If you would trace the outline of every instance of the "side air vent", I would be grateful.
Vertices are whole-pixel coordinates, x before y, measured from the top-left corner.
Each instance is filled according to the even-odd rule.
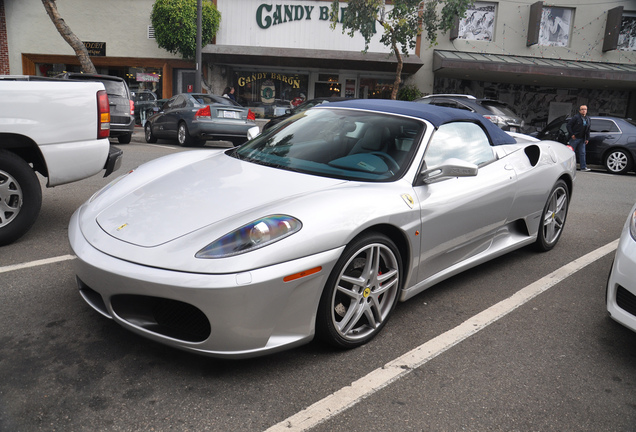
[[[538,146],[534,145],[527,146],[524,150],[532,166],[536,166],[539,160],[541,152]]]

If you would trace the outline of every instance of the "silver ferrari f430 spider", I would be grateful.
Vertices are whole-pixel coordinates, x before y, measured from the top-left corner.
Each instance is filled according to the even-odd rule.
[[[107,185],[76,211],[70,222],[69,232],[80,294],[92,308],[133,332],[170,346],[215,357],[241,358],[266,354],[307,343],[317,336],[338,347],[353,348],[368,342],[382,330],[398,302],[408,299],[446,278],[513,250],[531,245],[544,252],[555,247],[563,231],[576,173],[575,154],[562,144],[504,132],[482,116],[456,109],[387,100],[353,100],[315,107],[290,118],[234,149],[201,149],[182,152],[150,161]]]

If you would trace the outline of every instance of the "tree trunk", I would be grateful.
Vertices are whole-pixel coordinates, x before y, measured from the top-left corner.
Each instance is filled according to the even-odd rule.
[[[64,39],[74,50],[79,60],[84,73],[96,73],[96,70],[89,56],[87,49],[83,43],[72,31],[59,14],[54,0],[41,0],[50,18],[60,34]]]
[[[403,59],[395,41],[393,41],[392,46],[397,59],[397,65],[396,74],[393,86],[391,97],[392,101],[397,99],[397,95],[401,81],[401,74],[403,67]]]

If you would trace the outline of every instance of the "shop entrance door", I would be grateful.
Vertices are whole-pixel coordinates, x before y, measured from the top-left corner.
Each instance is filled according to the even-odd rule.
[[[186,93],[194,91],[195,77],[195,71],[186,69],[174,69],[173,90],[173,94]]]
[[[340,75],[340,81],[341,87],[343,91],[341,92],[340,96],[348,98],[356,98],[357,80],[355,76],[344,76]]]
[[[341,91],[341,86],[338,74],[333,74],[319,73],[316,81],[314,85],[314,98],[331,97],[340,97],[342,92]]]
[[[341,93],[341,87],[340,83],[334,82],[328,83],[320,82],[316,82],[314,89],[314,98],[329,97],[339,97]]]

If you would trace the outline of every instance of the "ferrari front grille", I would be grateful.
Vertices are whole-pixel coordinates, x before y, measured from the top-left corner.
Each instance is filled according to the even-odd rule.
[[[632,315],[636,316],[636,296],[623,287],[619,285],[617,288],[616,298],[616,302],[619,307]]]
[[[157,334],[188,342],[202,342],[209,337],[211,330],[209,321],[203,312],[194,306],[180,301],[169,299],[149,296],[135,295],[117,295],[112,297],[111,304],[113,310],[119,317],[133,325]]]

